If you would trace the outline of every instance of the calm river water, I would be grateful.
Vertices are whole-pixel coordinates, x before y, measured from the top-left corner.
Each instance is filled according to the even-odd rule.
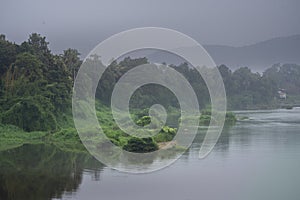
[[[72,199],[87,200],[91,199],[118,200],[204,200],[300,200],[300,107],[292,110],[250,111],[242,111],[236,112],[239,118],[248,117],[248,119],[238,122],[235,126],[225,128],[216,146],[209,156],[202,160],[198,159],[198,153],[204,136],[199,134],[190,149],[177,161],[172,165],[162,170],[153,173],[137,175],[123,173],[107,168],[87,155],[70,152],[64,152],[55,147],[47,145],[27,145],[11,150],[0,153],[1,158],[0,173],[0,199]]]

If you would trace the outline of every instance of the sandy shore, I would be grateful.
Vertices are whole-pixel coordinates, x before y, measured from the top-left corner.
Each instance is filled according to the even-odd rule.
[[[173,147],[177,145],[176,141],[171,141],[169,142],[164,142],[158,143],[159,150],[160,149],[168,149]]]

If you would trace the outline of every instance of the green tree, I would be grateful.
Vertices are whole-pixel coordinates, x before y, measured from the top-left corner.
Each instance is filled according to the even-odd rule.
[[[74,82],[76,75],[76,74],[79,69],[80,65],[81,65],[81,61],[79,56],[80,54],[76,49],[72,49],[68,48],[70,49],[64,50],[63,56],[62,54],[63,61],[65,64],[68,70],[72,73],[72,78]]]
[[[15,61],[17,53],[16,45],[6,40],[5,39],[5,35],[0,35],[0,77],[3,76],[11,64],[12,63]]]

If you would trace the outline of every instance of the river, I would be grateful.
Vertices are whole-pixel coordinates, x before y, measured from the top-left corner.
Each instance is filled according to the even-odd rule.
[[[234,126],[225,128],[213,151],[205,159],[199,160],[198,155],[203,138],[203,134],[198,134],[190,149],[178,160],[169,167],[152,173],[135,175],[120,172],[107,168],[97,161],[86,155],[72,152],[65,152],[55,147],[48,145],[26,145],[0,153],[1,160],[0,171],[0,197],[9,199],[73,199],[86,200],[93,199],[116,200],[151,200],[155,199],[162,200],[274,200],[300,200],[300,108],[295,108],[291,110],[249,111],[236,111],[237,116],[244,119]]]

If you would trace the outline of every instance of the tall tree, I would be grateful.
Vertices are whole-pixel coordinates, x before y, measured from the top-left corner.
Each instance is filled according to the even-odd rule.
[[[0,77],[4,74],[9,67],[11,63],[12,63],[15,61],[17,53],[16,45],[10,42],[5,39],[5,35],[1,34],[0,37]]]
[[[76,49],[72,49],[70,48],[66,50],[64,50],[63,56],[62,54],[63,61],[65,64],[68,70],[72,73],[72,77],[73,81],[74,81],[78,70],[81,64],[81,61],[79,56],[80,54]]]

